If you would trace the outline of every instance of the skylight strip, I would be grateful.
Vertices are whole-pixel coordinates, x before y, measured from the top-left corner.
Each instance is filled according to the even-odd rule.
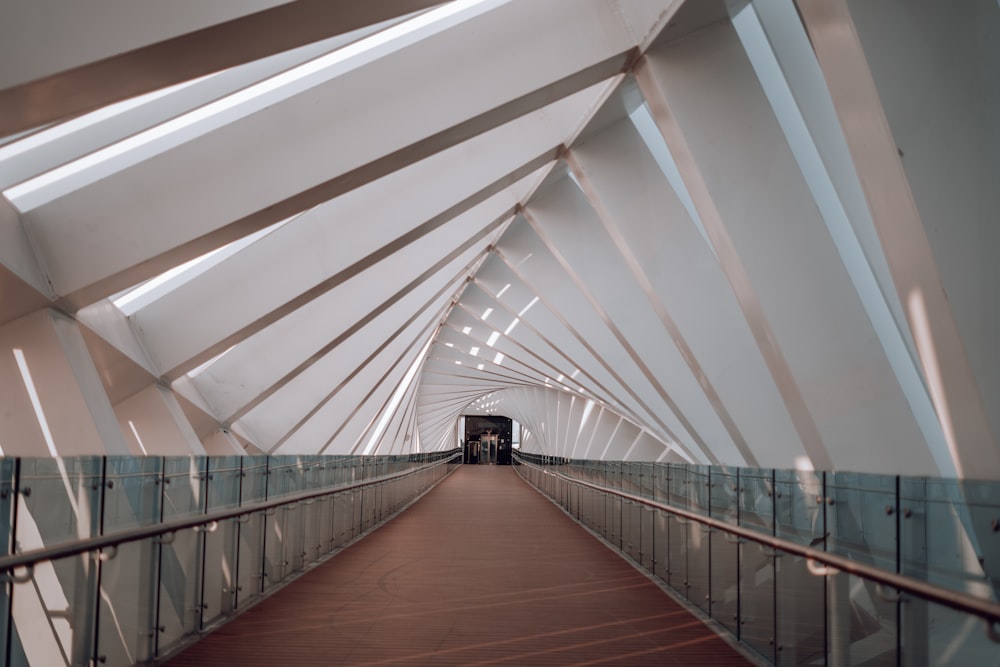
[[[112,301],[126,316],[130,316],[161,296],[192,279],[261,238],[283,226],[301,214],[297,214],[247,236],[241,238],[171,269],[123,293]]]
[[[23,212],[34,208],[64,193],[55,187],[63,181],[140,149],[148,149],[128,160],[123,160],[88,179],[84,177],[74,179],[70,191],[180,144],[249,115],[425,38],[424,30],[442,31],[467,19],[474,11],[485,12],[509,0],[455,0],[320,57],[269,78],[45,173],[6,190],[3,194]],[[49,195],[45,192],[50,186],[54,189]]]
[[[29,135],[20,140],[0,147],[0,162],[8,160],[92,126],[155,100],[176,92],[214,76],[214,73],[209,75],[187,81],[129,99],[120,101]]]
[[[523,317],[528,311],[531,308],[539,301],[539,296],[535,296],[518,314],[519,318]]]
[[[709,247],[714,252],[714,248],[703,225],[697,210],[684,182],[679,169],[656,124],[647,106],[643,102],[628,116],[659,167]]]

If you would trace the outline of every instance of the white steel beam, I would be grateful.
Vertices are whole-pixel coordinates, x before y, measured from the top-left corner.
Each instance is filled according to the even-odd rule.
[[[0,136],[8,135],[139,95],[437,5],[441,0],[386,0],[376,3],[358,3],[347,0],[247,0],[238,4],[180,0],[164,5],[137,4],[126,0],[100,0],[77,6],[49,0],[38,0],[5,8],[5,21],[0,26],[0,115]]]
[[[140,163],[31,209],[24,217],[37,248],[49,260],[54,290],[79,308],[274,223],[620,74],[633,51],[630,39],[607,3],[590,0],[582,8],[577,1],[560,0],[541,4],[524,1],[508,3],[367,62],[340,64],[183,130],[197,137],[171,146]],[[399,97],[408,99],[409,123],[398,123],[395,119]],[[456,61],[452,54],[466,51],[470,39],[477,41],[476,55]],[[450,75],[431,86],[426,73],[446,69]],[[515,39],[520,47],[513,51],[505,46]]]

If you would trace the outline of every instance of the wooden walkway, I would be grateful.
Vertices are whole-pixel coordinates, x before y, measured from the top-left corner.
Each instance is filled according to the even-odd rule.
[[[403,514],[174,658],[169,667],[228,665],[435,665],[744,665],[751,664],[646,578],[521,480],[510,466],[463,466]]]

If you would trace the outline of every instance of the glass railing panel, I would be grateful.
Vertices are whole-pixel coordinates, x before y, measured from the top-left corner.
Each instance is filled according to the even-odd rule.
[[[264,564],[263,556],[265,527],[265,515],[261,512],[256,512],[238,522],[238,547],[236,603],[237,608],[242,608],[258,599],[262,591]],[[240,502],[242,506],[266,501],[269,481],[268,469],[269,457],[265,456],[243,457],[241,475]]]
[[[383,483],[376,486],[376,523],[381,522],[388,514],[385,507],[385,500],[387,485]]]
[[[950,589],[996,600],[1000,586],[1000,546],[994,521],[1000,519],[1000,483],[916,478],[900,478],[900,524],[901,570],[908,575]]]
[[[709,533],[711,558],[710,597],[712,617],[738,637],[740,633],[739,612],[739,542],[731,536],[719,530],[714,530]],[[739,511],[739,484],[738,475],[735,469],[731,470],[720,467],[712,467],[709,483],[709,501],[712,517],[736,525],[738,521]]]
[[[688,469],[684,467],[671,465],[670,467],[668,480],[669,484],[669,495],[665,504],[684,509],[689,509],[688,476]]]
[[[994,523],[1000,515],[1000,483],[916,478],[901,478],[899,510],[901,570],[903,574],[943,587],[994,601],[998,599],[997,565],[1000,561],[1000,539]],[[908,597],[901,607],[900,639],[904,666],[928,666],[970,664],[988,664],[984,656],[996,656],[999,647],[987,638],[981,621],[943,607]]]
[[[639,528],[640,536],[639,540],[640,548],[638,561],[646,570],[652,572],[655,565],[655,511],[651,508],[644,505],[640,505]]]
[[[12,586],[11,607],[14,629],[22,644],[29,665],[85,664],[92,656],[99,567],[93,559],[85,554],[38,564],[30,581]],[[97,535],[99,531],[103,460],[95,456],[70,459],[21,459],[19,489],[14,521],[17,552],[26,552]],[[45,662],[56,656],[65,661]],[[47,644],[44,650],[36,644]]]
[[[656,492],[657,474],[657,465],[651,462],[643,463],[642,482],[642,486],[643,496],[649,499],[653,499]]]
[[[695,605],[707,614],[711,614],[711,594],[710,583],[711,561],[710,532],[708,528],[691,520],[683,525],[687,531],[686,541],[687,545],[687,597]],[[687,510],[708,515],[710,506],[710,466],[688,466],[684,487],[687,498]]]
[[[770,550],[746,540],[740,547],[740,639],[768,661],[774,663],[776,659],[775,605],[775,559],[768,555]],[[739,474],[739,525],[770,535],[774,533],[774,475],[772,470],[740,469]]]
[[[688,561],[689,525],[674,515],[668,515],[667,522],[669,557],[669,566],[667,583],[687,599],[689,597],[688,578]]]
[[[799,665],[818,660],[823,663],[825,650],[825,634],[824,579],[809,573],[805,559],[782,553],[770,557],[776,559],[775,569],[776,589],[776,646],[778,665]],[[816,503],[816,498],[822,496],[822,476],[809,471],[775,471],[774,498],[777,536],[798,543],[822,547],[825,531],[822,504]]]
[[[776,586],[775,557],[771,555],[772,550],[746,540],[740,546],[740,639],[760,655],[772,663],[776,662],[776,625],[775,608]]]
[[[581,487],[578,491],[578,520],[585,526],[592,527],[591,512],[591,490],[586,487]]]
[[[637,495],[641,495],[641,464],[637,462],[628,462],[623,465],[623,491],[630,494]]]
[[[823,495],[822,475],[810,471],[778,470],[775,473],[775,487],[774,491],[776,534],[787,539],[804,544],[812,544],[818,537],[820,545],[825,534],[823,504],[816,501]]]
[[[201,531],[190,529],[175,532],[173,540],[160,546],[160,574],[158,598],[158,654],[162,654],[185,636],[198,631],[201,627],[203,543]],[[164,462],[162,520],[205,514],[207,471],[207,457],[167,457]]]
[[[333,550],[332,496],[324,496],[316,499],[308,508],[307,523],[309,527],[306,533],[306,539],[307,561],[311,562],[317,560]]]
[[[693,521],[689,521],[683,527],[687,529],[687,597],[696,606],[707,614],[711,614],[711,546],[711,532],[708,527]]]
[[[778,554],[776,564],[776,613],[777,653],[779,665],[793,665],[810,664],[817,661],[822,665],[825,648],[825,635],[824,580],[809,573],[804,559],[786,554]]]
[[[653,489],[652,496],[654,500],[665,503],[669,501],[669,493],[670,471],[669,465],[664,463],[654,464],[653,471]]]
[[[202,628],[221,616],[229,614],[236,608],[238,565],[239,523],[231,519],[216,523],[212,530],[204,534],[204,563]],[[241,456],[211,457],[209,463],[206,495],[208,511],[238,507],[240,503],[242,475]]]
[[[743,468],[738,470],[739,482],[739,525],[757,530],[769,535],[774,535],[775,508],[774,487],[774,471],[767,469],[749,469]]]
[[[826,477],[826,523],[828,535],[827,550],[891,571],[896,571],[897,565],[896,516],[896,477],[892,476],[837,472],[827,472]]]
[[[282,506],[266,513],[265,526],[265,560],[263,588],[267,590],[279,584],[294,568],[294,554],[297,536],[293,531],[295,523],[294,519],[290,520],[289,513],[298,511],[296,507]],[[272,456],[268,465],[268,500],[278,499],[301,491],[303,482],[302,475],[301,458],[297,456]]]
[[[350,496],[349,492],[343,492],[334,495],[332,503],[334,533],[333,537],[335,547],[341,547],[349,541],[348,534],[348,517],[353,511],[350,507]]]
[[[374,525],[375,517],[376,501],[375,497],[376,493],[376,485],[367,486],[362,489],[362,501],[363,513],[362,532],[367,531]]]
[[[907,596],[901,607],[901,664],[905,667],[948,667],[958,665],[995,665],[1000,650],[998,644],[987,637],[983,620],[927,601]]]
[[[740,606],[739,602],[740,588],[740,546],[738,540],[721,531],[714,530],[709,533],[711,551],[710,604],[712,617],[738,637],[740,636]]]
[[[314,478],[318,483],[320,488],[333,488],[337,483],[337,467],[335,463],[324,459],[315,466],[315,474]]]
[[[269,472],[270,476],[268,490],[268,499],[274,499],[297,493],[304,490],[304,464],[299,456],[274,456],[269,463]]]
[[[77,457],[64,459],[39,458],[33,459],[21,459],[19,490],[18,524],[16,538],[20,552],[96,535],[99,529],[100,509],[99,503],[104,461],[99,457]]]
[[[291,564],[290,572],[300,572],[308,562],[307,535],[309,511],[315,503],[315,500],[306,500],[288,507],[289,520],[288,527],[290,538],[287,542],[286,560]]]
[[[897,571],[897,532],[896,477],[856,473],[828,472],[825,477],[827,494],[816,502],[825,502],[827,537],[827,550],[893,572]],[[827,580],[827,590],[829,659],[835,664],[852,665],[895,665],[897,649],[897,604],[880,595],[874,583],[850,575],[840,575]]]
[[[13,631],[10,666],[15,667],[48,667],[91,664],[94,649],[93,640],[98,563],[87,554],[38,564],[34,569],[34,576],[23,582],[11,585]]]
[[[710,514],[710,476],[712,467],[707,465],[690,465],[688,471],[686,490],[688,498],[687,508],[694,512],[706,515]]]
[[[153,657],[155,648],[159,546],[157,540],[147,539],[118,545],[116,557],[101,564],[98,621],[97,656],[105,658],[102,664],[127,665],[148,660]],[[160,521],[163,488],[162,479],[162,457],[108,457],[106,466],[104,500],[103,533],[108,534],[136,527],[154,525]]]
[[[350,525],[351,537],[352,539],[360,535],[363,522],[363,489],[356,489],[351,491],[353,514]]]
[[[608,495],[606,499],[606,539],[620,551],[622,548],[622,521],[623,501],[620,497],[612,495]]]
[[[654,564],[653,569],[654,574],[664,582],[669,584],[669,572],[671,568],[671,560],[670,535],[669,531],[671,520],[669,515],[661,510],[654,510],[653,515]]]
[[[641,504],[626,500],[622,502],[622,526],[623,530],[622,539],[622,549],[626,555],[638,562],[640,558],[639,554],[641,543],[641,533],[640,522]]]

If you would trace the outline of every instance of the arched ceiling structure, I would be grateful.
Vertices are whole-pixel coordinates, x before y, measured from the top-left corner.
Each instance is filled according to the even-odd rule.
[[[1000,159],[1000,9],[990,0],[945,5],[927,0],[545,0],[170,3],[149,14],[122,0],[103,0],[78,8],[42,1],[4,4],[0,33],[0,402],[0,445],[5,453],[392,453],[453,447],[460,414],[499,410],[525,425],[524,447],[560,456],[1000,477],[1000,369],[994,348],[1000,329],[997,262]]]

